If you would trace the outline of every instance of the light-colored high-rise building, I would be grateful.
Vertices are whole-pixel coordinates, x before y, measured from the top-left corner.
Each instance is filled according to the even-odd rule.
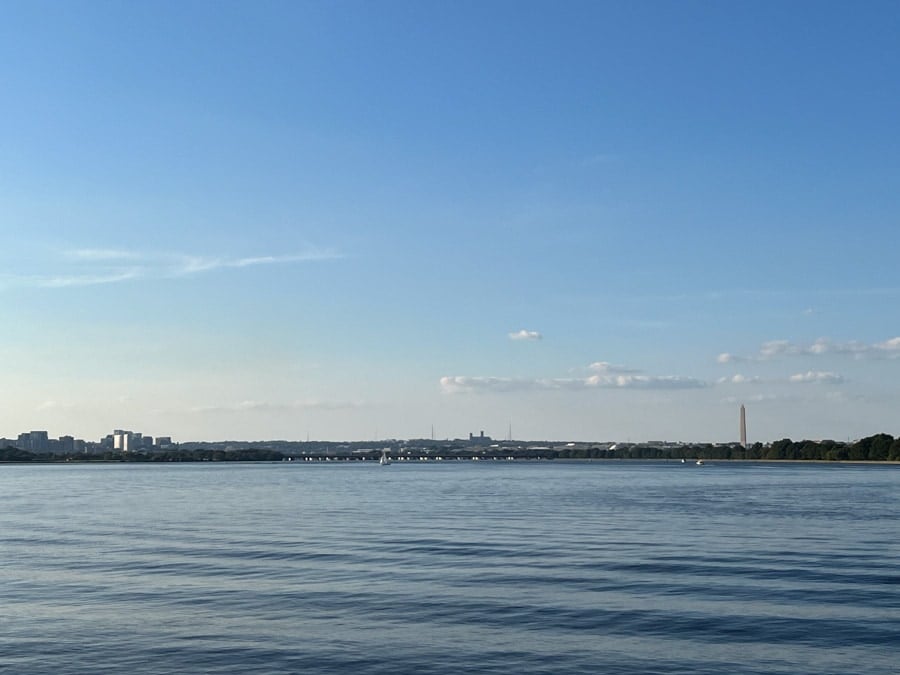
[[[132,451],[132,439],[133,435],[131,431],[118,429],[113,432],[113,449],[126,453]]]

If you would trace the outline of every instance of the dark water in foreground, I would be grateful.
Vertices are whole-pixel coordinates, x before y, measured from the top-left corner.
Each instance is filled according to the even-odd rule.
[[[435,464],[345,464],[0,466],[0,672],[29,674],[160,673],[611,673],[755,673],[896,675],[900,670],[900,468],[823,465],[624,463],[453,463]]]

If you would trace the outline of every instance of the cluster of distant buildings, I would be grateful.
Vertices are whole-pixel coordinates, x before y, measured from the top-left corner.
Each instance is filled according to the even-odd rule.
[[[128,430],[118,429],[95,442],[78,439],[68,435],[53,439],[49,438],[48,431],[35,430],[19,434],[16,439],[0,438],[0,449],[13,448],[37,454],[68,455],[87,454],[102,454],[107,452],[130,453],[159,452],[176,448],[170,436],[151,436]],[[286,453],[309,450],[313,446],[321,446],[318,450],[334,456],[350,456],[375,452],[361,443],[340,444],[332,443],[311,443],[281,441],[277,442],[241,442],[241,446],[275,450]],[[478,434],[468,433],[468,440],[458,439],[441,443],[445,450],[472,448],[495,451],[506,449],[533,452],[553,451],[552,446],[536,445],[520,446],[513,442],[511,428],[507,441],[496,441],[481,430]],[[676,450],[688,444],[652,441],[644,444],[588,443],[568,443],[555,449],[570,452],[586,450],[608,452],[632,448],[639,450],[649,448]],[[406,447],[427,447],[434,451],[433,432],[432,439],[402,442],[392,441],[390,447],[396,451]],[[181,443],[180,448],[197,448],[234,450],[231,443],[197,443]],[[740,446],[747,448],[747,428],[745,406],[740,406]]]
[[[0,438],[0,448],[12,447],[37,454],[93,454],[111,451],[116,451],[125,453],[141,451],[164,450],[174,447],[170,436],[161,436],[155,437],[132,431],[118,429],[97,441],[87,441],[67,435],[54,439],[49,437],[48,431],[36,430],[20,433],[16,439]]]

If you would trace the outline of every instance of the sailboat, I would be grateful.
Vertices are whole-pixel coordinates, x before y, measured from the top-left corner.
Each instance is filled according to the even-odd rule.
[[[391,460],[387,452],[387,448],[384,448],[382,452],[381,456],[379,460],[379,464],[383,466],[391,464]]]

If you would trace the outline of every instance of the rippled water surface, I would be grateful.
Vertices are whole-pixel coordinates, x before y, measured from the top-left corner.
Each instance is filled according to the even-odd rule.
[[[628,673],[897,674],[900,661],[900,467],[811,464],[687,464],[639,462],[444,463],[378,465],[374,463],[0,466],[0,671],[25,674],[162,673]]]

